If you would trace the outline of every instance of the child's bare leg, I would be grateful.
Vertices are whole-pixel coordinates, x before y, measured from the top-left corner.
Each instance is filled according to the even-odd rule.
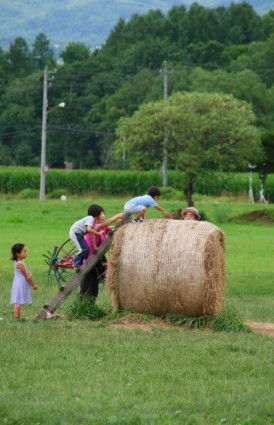
[[[136,219],[140,218],[144,219],[144,216],[147,210],[147,209],[145,206],[144,209],[138,213],[136,213],[135,218]]]
[[[21,305],[19,304],[14,304],[14,317],[15,319],[19,319],[21,316]]]

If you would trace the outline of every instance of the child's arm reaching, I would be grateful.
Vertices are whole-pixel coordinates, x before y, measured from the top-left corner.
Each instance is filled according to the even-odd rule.
[[[121,219],[125,218],[125,214],[122,212],[120,213],[119,213],[105,221],[104,222],[97,225],[97,229],[99,229],[103,227],[105,227],[109,225],[116,220],[120,218]]]
[[[32,277],[32,273],[26,270],[26,269],[22,261],[18,261],[16,267],[16,268],[20,270],[27,280],[31,286],[33,290],[37,290],[38,288],[38,287],[33,281]]]
[[[89,225],[87,227],[87,231],[92,235],[90,236],[95,235],[99,236],[103,234],[103,231],[97,231]],[[97,229],[99,227],[98,225]],[[101,225],[100,228],[102,227]]]
[[[156,209],[160,211],[165,215],[170,214],[168,212],[163,209],[163,208],[158,205],[154,207],[156,208]]]

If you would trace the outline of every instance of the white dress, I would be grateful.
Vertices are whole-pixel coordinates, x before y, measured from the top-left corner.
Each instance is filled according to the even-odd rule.
[[[15,261],[14,268],[14,277],[12,287],[10,303],[13,304],[31,304],[32,302],[31,287],[29,283],[23,274],[20,270],[16,268],[17,262],[18,261]],[[27,269],[25,264],[22,260],[22,262],[27,272]]]

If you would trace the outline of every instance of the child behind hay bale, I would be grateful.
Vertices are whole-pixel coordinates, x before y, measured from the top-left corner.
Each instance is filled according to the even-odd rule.
[[[181,215],[183,216],[184,220],[194,220],[199,221],[201,218],[199,211],[195,208],[193,207],[190,207],[186,208],[181,211]]]

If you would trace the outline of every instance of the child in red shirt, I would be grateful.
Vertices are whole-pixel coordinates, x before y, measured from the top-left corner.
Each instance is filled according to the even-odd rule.
[[[99,260],[95,267],[90,271],[82,281],[80,285],[80,298],[87,296],[89,297],[91,302],[95,301],[98,295],[99,289],[99,284],[100,280],[104,277],[106,271],[107,263],[105,256]],[[106,226],[100,228],[100,235],[93,235],[89,233],[84,236],[86,242],[89,248],[88,259],[95,251],[96,253],[98,247],[106,240],[107,233],[114,228],[108,225],[113,222],[118,218],[122,219],[125,215],[122,213],[118,216],[114,216],[106,221]],[[105,213],[103,208],[99,205],[94,204],[92,206],[94,213],[94,230],[98,226],[105,222]]]

